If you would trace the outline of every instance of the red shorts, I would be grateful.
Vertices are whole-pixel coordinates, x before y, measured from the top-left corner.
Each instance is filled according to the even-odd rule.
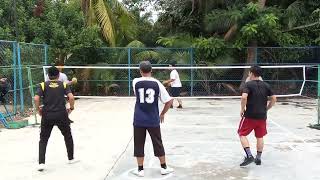
[[[239,136],[245,136],[249,135],[252,131],[253,129],[255,133],[255,137],[260,138],[264,137],[267,133],[266,123],[266,119],[252,119],[244,117],[243,117],[240,122],[238,132]]]

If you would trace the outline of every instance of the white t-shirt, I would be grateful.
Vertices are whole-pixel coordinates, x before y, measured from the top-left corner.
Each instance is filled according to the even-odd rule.
[[[182,86],[179,75],[177,71],[178,70],[173,69],[175,70],[172,70],[170,74],[170,78],[172,81],[172,79],[175,81],[171,82],[171,87],[182,87]]]
[[[65,83],[69,83],[69,81],[66,75],[67,74],[65,74],[61,72],[59,73],[59,77],[58,81],[65,82]],[[49,79],[48,74],[45,79],[45,81],[49,81]]]

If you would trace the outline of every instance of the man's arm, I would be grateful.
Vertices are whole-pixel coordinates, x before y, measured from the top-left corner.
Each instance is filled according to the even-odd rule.
[[[166,102],[164,107],[161,113],[160,114],[160,118],[162,124],[164,121],[164,117],[167,112],[172,104],[173,103],[173,99],[169,100],[171,101]]]
[[[173,102],[173,100],[170,96],[169,94],[166,90],[164,86],[159,82],[158,82],[160,93],[160,98],[161,102],[163,102],[165,104],[162,111],[161,110],[160,116],[160,120],[162,124],[164,121],[164,117],[166,113],[169,109]]]
[[[269,101],[267,106],[267,110],[269,110],[273,107],[277,100],[277,99],[275,95],[273,95],[269,97]]]
[[[242,117],[245,111],[245,110],[247,103],[248,94],[246,93],[242,93],[241,101],[241,105],[240,116]]]
[[[35,95],[34,99],[36,110],[40,116],[42,115],[42,111],[40,107],[40,96],[39,95]]]
[[[72,93],[68,93],[67,95],[69,104],[70,104],[70,109],[71,111],[74,110],[75,101],[74,97]]]
[[[170,79],[163,82],[166,83],[164,84],[174,82],[176,80],[175,75],[172,71],[170,74]]]

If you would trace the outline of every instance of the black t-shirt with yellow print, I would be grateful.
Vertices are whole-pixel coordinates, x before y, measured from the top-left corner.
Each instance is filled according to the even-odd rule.
[[[65,83],[58,81],[48,81],[44,82],[41,82],[39,86],[36,94],[39,96],[43,98],[43,111],[46,112],[53,112],[66,111],[66,107],[65,106],[66,104],[65,95],[71,93],[70,87]]]

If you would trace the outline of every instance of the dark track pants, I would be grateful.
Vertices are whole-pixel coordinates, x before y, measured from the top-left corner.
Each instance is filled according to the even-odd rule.
[[[39,164],[44,163],[45,163],[45,158],[47,145],[53,128],[56,125],[59,129],[64,137],[65,143],[67,150],[68,155],[68,159],[71,160],[73,159],[74,151],[74,147],[73,138],[71,132],[70,123],[69,121],[67,112],[63,111],[61,112],[44,112],[42,117],[41,124],[41,128],[39,146]]]
[[[160,157],[165,155],[165,152],[164,147],[162,141],[161,135],[161,131],[160,126],[158,127],[135,127],[134,125],[134,156],[137,157],[144,157],[144,148],[146,137],[146,132],[148,131],[152,141],[154,152],[154,154],[156,157]]]

